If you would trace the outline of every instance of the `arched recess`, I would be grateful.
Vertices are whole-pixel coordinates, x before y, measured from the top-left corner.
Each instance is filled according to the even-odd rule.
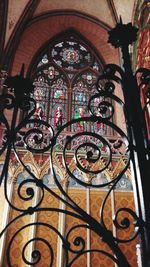
[[[58,34],[66,30],[71,27],[75,29],[83,36],[91,42],[97,50],[103,59],[103,63],[119,63],[119,58],[118,51],[113,49],[110,44],[107,43],[108,39],[108,35],[107,31],[111,28],[105,26],[104,24],[98,20],[92,18],[88,15],[81,16],[80,12],[62,11],[57,12],[52,12],[43,17],[38,17],[30,22],[26,27],[20,36],[16,45],[14,54],[10,57],[11,59],[11,64],[10,68],[13,75],[19,73],[21,64],[25,62],[25,72],[27,72],[30,65],[34,57],[37,52],[48,40],[53,38]]]
[[[103,65],[98,53],[95,48],[91,45],[89,41],[73,29],[69,29],[52,39],[41,47],[34,57],[28,73],[28,75],[34,82],[35,88],[33,96],[37,103],[35,115],[36,118],[41,118],[51,124],[53,128],[58,130],[59,127],[72,119],[82,118],[89,115],[87,110],[88,102],[91,96],[97,93],[96,86],[97,77],[102,73]],[[106,127],[101,123],[84,124],[83,122],[79,122],[67,130],[76,131],[91,130],[100,131],[106,134]],[[96,99],[96,103],[93,104],[97,106],[97,100],[102,101],[105,99]]]

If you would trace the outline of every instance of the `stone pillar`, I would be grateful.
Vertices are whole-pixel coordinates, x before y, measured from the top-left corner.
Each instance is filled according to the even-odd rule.
[[[2,225],[2,229],[4,229],[8,223],[9,221],[9,216],[11,207],[10,206],[6,199],[5,198],[4,210],[5,212],[3,214],[2,219],[3,217]],[[2,236],[0,240],[0,266],[3,266],[4,254],[5,250],[5,246],[7,231],[6,229]],[[7,195],[10,202],[11,202],[12,198],[13,186],[14,184],[12,179],[8,179],[7,185],[8,187],[8,195]],[[5,187],[4,186],[3,183],[1,186]]]
[[[63,251],[62,242],[60,238],[58,236],[57,249],[57,259],[56,263],[57,262],[56,266],[58,267],[62,267],[64,266],[63,257]],[[66,218],[66,214],[64,213],[60,213],[59,215],[58,226],[58,230],[63,237],[65,233],[65,226]],[[62,180],[62,185],[65,192],[67,192],[68,188],[68,180],[65,178],[66,179]],[[60,203],[59,208],[63,210],[67,209],[66,208],[66,204],[65,203],[60,201]],[[61,197],[64,199],[66,198],[62,195]]]

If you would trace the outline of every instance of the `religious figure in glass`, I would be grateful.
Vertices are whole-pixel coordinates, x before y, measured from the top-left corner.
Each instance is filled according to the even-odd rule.
[[[38,102],[36,104],[35,117],[36,119],[40,119],[41,120],[43,116],[43,112],[42,108]]]
[[[96,128],[97,132],[105,133],[103,132],[105,132],[105,128],[104,123],[100,122],[97,122],[96,124]]]
[[[58,99],[62,99],[63,100],[64,99],[64,95],[63,91],[58,89],[59,90],[56,90],[54,94],[54,98]]]
[[[81,107],[79,107],[75,112],[75,119],[79,119],[79,118],[83,119],[84,117],[84,109]],[[77,130],[79,131],[83,131],[84,127],[84,121],[80,121],[78,122],[77,123]]]
[[[86,99],[85,94],[82,93],[84,92],[77,92],[75,96],[75,100],[79,102],[85,102],[85,97]]]
[[[54,114],[54,127],[57,129],[59,129],[62,125],[63,114],[62,110],[60,106],[58,106],[55,111]]]
[[[103,103],[104,99],[103,97],[97,97],[99,98],[95,98],[94,101],[96,112],[98,117],[103,117],[104,119],[105,115],[105,114],[102,113],[101,115],[101,109],[103,106],[104,105],[100,105]],[[103,122],[101,122],[97,121],[96,124],[96,132],[103,133],[105,132],[105,126]]]

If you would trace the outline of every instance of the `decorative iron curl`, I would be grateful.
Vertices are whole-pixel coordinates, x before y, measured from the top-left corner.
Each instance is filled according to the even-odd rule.
[[[85,148],[85,150],[87,149],[86,153],[85,158],[88,163],[94,163],[98,161],[100,159],[101,155],[100,148],[95,144],[88,142],[82,143],[84,144],[79,145],[75,152],[74,156],[75,158],[75,162],[78,168],[85,173],[91,173],[96,174],[106,169],[110,163],[112,158],[111,149],[109,143],[101,136],[95,133],[88,132],[84,132],[82,133],[78,133],[71,137],[70,138],[66,143],[64,147],[63,156],[63,158],[65,166],[66,169],[69,174],[70,175],[75,178],[75,180],[79,182],[79,181],[70,171],[67,164],[66,151],[68,144],[69,143],[74,139],[83,135],[86,137],[86,136],[90,137],[89,136],[96,138],[105,145],[108,153],[108,158],[106,166],[101,169],[96,171],[96,170],[89,169],[88,167],[82,165],[79,160],[78,155],[80,149]],[[82,185],[86,185],[86,183],[81,182]]]
[[[66,239],[70,245],[70,246],[69,250],[73,253],[77,254],[83,252],[85,249],[85,239],[84,241],[83,237],[80,236],[74,237],[73,243],[75,247],[81,247],[78,249],[74,249],[72,248],[70,243],[69,240],[70,236],[74,230],[81,228],[86,229],[90,229],[90,226],[89,226],[85,224],[79,224],[74,226],[73,226],[68,232],[66,236]]]
[[[91,114],[97,118],[99,120],[101,117],[104,121],[104,123],[113,118],[114,112],[114,108],[112,104],[112,103],[109,102],[108,99],[112,100],[118,104],[125,110],[125,107],[123,101],[119,98],[111,93],[107,93],[107,92],[102,91],[97,94],[93,95],[90,99],[88,104],[88,108]],[[92,104],[92,103],[95,99],[99,99],[104,96],[105,100],[99,102],[97,107],[94,107]]]
[[[130,155],[127,160],[126,164],[120,173],[116,175],[116,176],[110,183],[110,187],[102,203],[100,211],[100,220],[104,228],[108,230],[106,225],[105,223],[104,212],[107,201],[112,191],[112,189],[113,191],[116,185],[120,180],[121,179],[123,174],[125,173],[129,166],[130,162]],[[114,239],[116,238],[114,237],[113,237]]]
[[[20,123],[19,122],[18,128],[22,128],[26,123],[29,119],[30,118],[33,116],[36,110],[36,101],[31,97],[27,96],[23,96],[20,101],[18,107],[18,108],[24,112],[24,117]]]
[[[11,126],[10,127],[8,121],[3,113],[3,109],[0,115],[0,121],[5,127],[6,128],[5,133],[5,138],[1,148],[0,153],[1,155],[6,149],[6,158],[1,175],[0,180],[1,183],[3,179],[5,176],[5,180],[7,183],[8,175],[8,169],[10,158],[11,149],[13,148],[15,152],[16,157],[18,158],[18,156],[17,152],[15,148],[15,144],[17,140],[17,135],[22,129],[24,127],[31,123],[36,124],[36,128],[32,129],[31,129],[25,133],[24,140],[25,146],[26,144],[26,149],[33,152],[44,152],[49,150],[51,146],[51,140],[54,136],[54,132],[52,128],[49,124],[44,121],[43,121],[36,119],[29,119],[34,115],[36,107],[36,103],[35,100],[30,97],[26,94],[22,96],[19,94],[19,102],[17,96],[16,98],[10,94],[5,94],[7,95],[2,96],[2,109],[7,108],[9,109],[14,108],[13,113]],[[28,112],[24,118],[21,122],[17,124],[17,117],[19,108],[20,110]],[[47,136],[43,133],[42,128],[47,128],[49,132],[49,144],[47,141]],[[29,137],[32,136],[32,140],[34,143],[34,147],[29,144]],[[7,197],[7,190],[5,187],[5,196],[10,205],[10,203]],[[39,148],[39,145],[44,146],[41,148]],[[11,103],[7,100],[11,99]],[[41,127],[41,129],[38,129],[38,127]],[[6,182],[5,185],[7,187]]]
[[[80,144],[76,149],[74,153],[74,158],[76,166],[80,171],[87,174],[87,173],[96,174],[100,173],[106,169],[107,169],[112,159],[112,151],[109,142],[102,136],[96,133],[87,131],[83,131],[83,132],[76,133],[67,139],[63,149],[63,163],[67,172],[71,178],[73,178],[75,181],[83,186],[92,186],[93,188],[105,186],[110,184],[112,181],[105,184],[95,185],[91,183],[84,181],[82,181],[71,172],[69,168],[70,168],[67,162],[67,149],[69,144],[77,138],[81,138],[83,136],[85,137],[85,141]],[[129,143],[127,137],[121,129],[108,120],[100,118],[100,121],[104,122],[107,125],[111,127],[120,135],[121,139],[119,145],[118,143],[118,147],[122,144],[121,141],[125,144],[127,152],[124,156],[127,156],[129,159],[129,155],[128,147]],[[91,164],[95,164],[101,157],[101,148],[97,145],[101,143],[105,146],[106,150],[104,155],[108,157],[105,157],[105,166],[100,168],[96,170],[91,168]],[[62,128],[56,135],[55,138],[57,144],[57,139],[60,133],[67,127],[79,121],[79,119],[77,119],[69,122],[65,125]],[[92,122],[99,121],[96,116],[89,116],[91,117],[86,117],[81,121],[84,122]],[[53,166],[53,155],[51,158],[51,162],[55,181],[57,185],[61,188],[63,188],[62,187],[55,174],[55,169]],[[83,156],[85,161],[88,165],[82,163],[82,157],[81,157],[77,155],[82,154],[84,151]],[[98,140],[96,144],[89,139],[94,138]],[[55,142],[52,146],[52,156],[55,149]],[[89,138],[87,140],[86,142],[86,138]],[[113,181],[117,180],[115,178]]]
[[[27,124],[36,124],[36,127],[31,129],[26,132],[23,139],[26,146],[26,149],[32,152],[39,153],[43,153],[50,150],[52,143],[54,139],[54,131],[52,127],[46,122],[42,120],[36,119],[31,119],[27,121]],[[30,143],[30,137],[32,141],[31,145]],[[45,127],[45,129],[42,129],[42,127]],[[45,130],[46,128],[47,130],[47,131]],[[42,147],[39,147],[40,146]]]
[[[118,83],[122,84],[123,82],[123,81],[125,74],[124,72],[118,65],[114,64],[107,64],[104,68],[103,72],[103,76],[102,74],[98,79],[97,83],[97,87],[98,89],[99,82],[100,80],[105,79],[109,82],[106,84],[105,91],[107,91],[108,93],[107,85],[109,85],[109,84],[114,88],[110,81],[111,80],[112,80]]]
[[[140,76],[139,78],[140,82],[139,86],[142,90],[144,85],[144,90],[146,86],[145,95],[146,96],[148,100],[146,102],[144,107],[143,108],[144,113],[147,109],[148,105],[150,105],[150,85],[149,87],[150,83],[150,70],[143,68],[141,68],[137,70],[136,74],[137,80],[139,75]]]
[[[71,246],[70,245],[69,251],[77,255],[65,266],[67,267],[71,267],[74,262],[78,260],[79,257],[88,253],[99,253],[106,256],[110,259],[117,264],[118,262],[118,260],[111,254],[103,250],[97,249],[91,249],[87,250],[86,248],[84,239],[80,236],[78,236],[74,238],[73,244],[77,247],[81,246],[80,247],[80,249],[76,249],[76,250],[71,248]],[[81,228],[92,230],[93,230],[90,225],[84,224],[80,224],[71,228],[68,232],[66,238],[66,239],[70,244],[69,239],[69,237],[72,233],[75,230]]]
[[[36,188],[31,187],[31,183],[36,185],[40,190],[41,192],[40,197],[38,201],[35,206],[31,206],[31,202],[26,208],[19,208],[17,204],[16,202],[16,204],[9,200],[8,196],[7,187],[7,178],[5,178],[5,184],[4,189],[5,197],[11,208],[17,211],[26,213],[27,212],[31,213],[31,215],[42,202],[44,197],[44,190],[42,186],[42,182],[41,181],[37,179],[37,181],[33,179],[27,179],[21,182],[18,187],[17,190],[18,197],[19,197],[21,201],[25,201],[27,202],[33,199],[34,197]],[[22,190],[25,185],[25,191],[26,195],[24,195],[22,194]],[[27,184],[27,188],[26,186]]]
[[[13,147],[17,137],[17,134],[19,130],[30,117],[34,114],[35,110],[35,100],[27,96],[24,96],[23,99],[27,99],[24,102],[24,106],[25,110],[27,105],[29,108],[29,102],[33,101],[33,108],[26,117],[23,121],[16,126],[17,122],[18,108],[19,110],[18,102],[16,102],[16,97],[15,99],[13,95],[7,94],[3,96],[2,97],[6,100],[1,102],[5,104],[4,106],[2,103],[2,110],[0,116],[0,122],[4,125],[5,129],[4,136],[4,140],[2,144],[2,147],[0,151],[0,156],[6,149],[6,155],[5,164],[4,164],[2,173],[0,179],[0,181],[1,183],[4,176],[7,181],[8,172],[8,168],[10,159],[10,155],[12,147]],[[5,116],[4,113],[4,108],[9,108],[9,109],[13,108],[12,121],[11,125],[9,125],[8,121]],[[11,105],[6,99],[8,99],[10,98],[12,101]],[[22,105],[20,101],[20,105]],[[28,101],[28,105],[27,103]]]
[[[79,145],[74,154],[75,162],[78,169],[84,173],[89,173],[96,174],[103,171],[107,168],[111,161],[112,154],[111,153],[111,149],[109,143],[102,137],[95,133],[88,132],[84,132],[82,133],[78,133],[71,137],[67,140],[63,150],[63,162],[67,172],[70,176],[72,178],[80,184],[84,186],[87,186],[98,187],[98,185],[93,185],[80,180],[71,172],[67,163],[67,159],[66,156],[67,152],[67,148],[68,144],[76,138],[83,136],[88,137],[90,136],[96,138],[106,146],[107,154],[108,152],[108,157],[106,165],[102,168],[98,170],[93,170],[90,168],[90,164],[93,164],[100,159],[101,153],[100,148],[95,144],[88,142],[82,143],[84,144]],[[80,149],[84,149],[88,151],[85,151],[84,157],[86,161],[89,165],[89,168],[85,166],[83,166],[78,156],[79,152]],[[102,186],[101,184],[100,187]]]
[[[144,222],[138,217],[134,211],[129,208],[121,208],[117,210],[113,219],[113,222],[116,227],[116,229],[125,230],[130,229],[131,223],[131,219],[130,219],[127,217],[122,217],[120,221],[118,219],[119,215],[121,212],[129,214],[132,217],[133,221],[132,225],[134,226],[134,232],[130,238],[126,239],[117,238],[116,236],[115,240],[119,243],[126,243],[130,242],[136,238],[140,232],[144,225]]]
[[[139,82],[140,80],[139,87],[141,87],[143,85],[149,85],[150,83],[150,70],[145,68],[140,68],[136,71],[135,76],[137,79],[137,81],[139,76]]]
[[[9,267],[13,267],[13,265],[11,259],[11,249],[13,245],[13,243],[18,234],[20,234],[23,230],[33,226],[42,226],[51,230],[60,238],[62,242],[65,255],[66,262],[68,262],[68,254],[69,244],[56,228],[46,223],[40,222],[34,222],[36,223],[31,223],[23,226],[15,232],[8,244],[6,249],[7,257],[7,262]],[[54,252],[51,244],[46,239],[38,237],[35,237],[26,242],[27,243],[23,246],[22,253],[22,258],[25,264],[32,265],[32,266],[40,262],[41,260],[41,253],[39,250],[35,249],[31,252],[31,255],[33,259],[33,261],[29,261],[27,258],[26,254],[26,250],[30,243],[34,242],[39,241],[46,245],[48,247],[50,255],[50,261],[49,266],[51,267],[53,266],[54,256]]]
[[[33,199],[33,198],[35,194],[35,188],[34,188],[30,186],[29,185],[26,189],[26,194],[28,195],[24,196],[22,195],[21,191],[23,186],[24,186],[29,183],[30,185],[30,183],[35,184],[39,189],[40,187],[41,195],[40,193],[40,198],[37,203],[33,208],[32,206],[32,209],[36,209],[42,202],[44,197],[44,190],[42,186],[41,187],[42,183],[35,181],[32,179],[27,179],[23,181],[19,184],[17,191],[19,196],[21,200],[28,201],[32,199]],[[23,209],[22,211],[24,211]],[[21,209],[20,210],[21,212]]]
[[[1,95],[0,98],[0,106],[1,110],[6,109],[12,109],[14,107],[15,103],[15,99],[13,95],[6,93],[8,94]]]

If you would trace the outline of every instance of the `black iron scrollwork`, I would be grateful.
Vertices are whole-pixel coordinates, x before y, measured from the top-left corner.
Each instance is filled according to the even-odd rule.
[[[35,222],[24,226],[16,231],[7,245],[7,261],[9,267],[13,266],[11,259],[11,250],[14,241],[18,234],[26,228],[39,226],[45,227],[54,232],[61,240],[64,252],[65,267],[70,267],[81,255],[89,253],[97,253],[102,254],[109,258],[119,266],[130,267],[129,262],[120,248],[119,244],[130,242],[136,238],[139,233],[143,235],[143,230],[145,223],[142,216],[137,215],[135,211],[125,207],[120,208],[116,212],[113,222],[116,229],[124,230],[129,229],[134,223],[134,232],[124,240],[118,238],[109,230],[105,219],[104,212],[109,196],[121,179],[123,175],[129,167],[131,160],[134,166],[134,154],[137,149],[132,122],[133,117],[128,106],[129,100],[126,91],[128,84],[126,84],[127,74],[130,68],[126,71],[126,61],[124,70],[114,64],[110,64],[106,66],[103,73],[99,78],[97,82],[97,93],[90,98],[88,105],[89,116],[82,118],[72,120],[63,125],[55,132],[50,124],[42,120],[33,118],[36,107],[36,102],[30,95],[34,89],[31,82],[23,77],[23,67],[19,76],[11,77],[6,80],[8,92],[1,96],[1,109],[0,118],[1,124],[5,129],[5,135],[1,149],[0,154],[5,153],[5,160],[0,179],[0,183],[4,182],[5,196],[11,208],[19,212],[18,216],[8,223],[1,233],[1,237],[9,227],[23,217],[40,212],[50,213],[54,212],[68,215],[79,220],[80,223],[70,228],[64,237],[55,227],[49,223]],[[102,123],[111,128],[116,133],[117,139],[112,146],[108,139],[97,132],[84,130],[80,132],[72,134],[66,141],[62,150],[63,162],[67,175],[77,183],[85,187],[98,188],[109,188],[103,201],[100,213],[100,221],[98,221],[90,215],[75,202],[67,193],[63,187],[57,176],[54,161],[54,154],[59,137],[70,126],[78,122],[82,122],[85,126],[88,123]],[[16,148],[17,135],[23,128],[27,128],[27,124],[29,127],[23,138],[24,146],[28,151],[35,153],[41,153],[48,152],[50,155],[50,166],[53,177],[59,193],[56,192],[39,180],[33,172],[23,161]],[[17,190],[17,194],[21,201],[29,202],[28,207],[23,209],[18,207],[9,200],[7,187],[9,163],[12,152],[29,175],[29,178],[21,182]],[[121,21],[110,33],[109,41],[116,47],[121,47],[126,48],[135,40],[137,30],[132,28],[131,24],[123,25]],[[86,181],[82,179],[82,175],[94,175],[101,174],[110,167],[115,150],[124,161],[124,165],[120,171],[116,173],[111,181],[94,184],[92,178]],[[38,236],[27,241],[22,250],[22,258],[25,264],[30,265],[35,265],[42,260],[41,252],[35,248],[31,253],[31,260],[27,259],[26,254],[27,248],[33,243],[40,242],[48,247],[50,255],[50,261],[49,266],[53,266],[54,258],[54,250],[49,241]],[[78,234],[71,242],[70,237],[73,232],[80,228],[93,231],[109,246],[111,253],[103,250],[95,249],[87,250],[84,238]],[[56,208],[52,206],[47,208],[41,206],[44,198],[45,192],[47,192],[65,204],[69,209]],[[74,150],[74,164],[76,169],[80,171],[81,177],[72,172],[67,160],[67,155],[68,147],[76,140],[82,140]],[[114,123],[115,109],[116,105],[123,112],[127,125],[127,133]],[[140,73],[141,77],[141,85],[150,83],[150,74],[148,70],[140,69],[133,78],[132,85],[136,86],[134,77]],[[122,87],[125,101],[121,100],[115,93],[116,87]],[[32,205],[30,201],[34,199],[36,189],[40,189],[40,197],[38,203]],[[9,123],[4,111],[5,109],[12,110],[11,124]],[[18,111],[22,110],[25,114],[24,118],[18,122]],[[96,163],[104,158],[104,163],[101,167]],[[26,195],[21,194],[24,187],[26,188]],[[102,102],[94,100],[103,98]],[[72,253],[72,259],[69,258],[69,253]],[[148,93],[148,100],[147,104],[149,104],[149,90]],[[131,81],[131,72],[128,79]],[[121,220],[119,216],[123,212]],[[121,30],[121,36],[118,35]]]

